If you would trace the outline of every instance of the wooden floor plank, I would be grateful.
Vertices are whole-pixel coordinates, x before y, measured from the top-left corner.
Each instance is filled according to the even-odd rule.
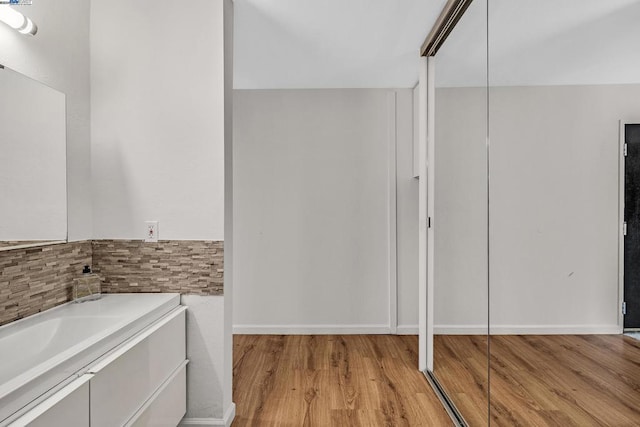
[[[417,337],[374,335],[324,336],[260,336],[240,335],[234,337],[234,400],[236,407],[235,426],[452,426],[451,421],[422,374],[417,369]]]
[[[234,400],[237,406],[236,426],[450,426],[451,422],[422,375],[417,370],[417,341],[415,337],[383,336],[235,336],[234,341]],[[491,336],[491,426],[640,426],[640,341],[617,335],[555,336]],[[486,336],[437,336],[435,347],[435,373],[471,426],[484,426],[488,423]]]
[[[491,337],[491,426],[615,426],[620,427],[640,426],[640,341],[620,335],[525,335],[497,335]],[[435,336],[434,364],[436,376],[471,426],[486,426],[488,422],[486,378],[486,336]]]

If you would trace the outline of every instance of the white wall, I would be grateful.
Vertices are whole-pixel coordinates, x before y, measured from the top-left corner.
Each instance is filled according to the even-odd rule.
[[[418,179],[414,177],[414,149],[418,149],[413,140],[417,137],[417,111],[417,90],[399,90],[397,94],[397,146],[396,150],[397,202],[396,210],[397,226],[397,253],[398,307],[397,311],[398,321],[398,333],[417,334],[418,328]],[[419,157],[415,151],[415,158]]]
[[[233,401],[233,336],[232,332],[233,318],[233,297],[234,291],[233,232],[234,215],[233,208],[233,86],[234,44],[233,40],[234,28],[234,5],[232,0],[224,0],[223,20],[224,42],[223,52],[224,64],[224,177],[224,227],[225,243],[224,264],[225,268],[224,281],[224,315],[223,320],[224,324],[223,335],[223,408],[226,408],[222,419],[229,425],[235,415],[235,405]]]
[[[91,10],[92,165],[93,173],[94,239],[143,239],[145,220],[159,220],[159,239],[224,240],[225,143],[230,143],[230,119],[225,110],[230,110],[231,68],[231,29],[232,5],[230,0],[195,0],[186,5],[176,2],[131,2],[124,0],[93,0]],[[216,425],[232,414],[231,391],[231,339],[230,304],[226,297],[205,297],[185,296],[182,301],[189,306],[188,347],[188,403],[186,425]],[[225,294],[231,294],[231,285],[225,276]]]
[[[437,88],[435,98],[435,173],[434,276],[434,289],[435,333],[443,332],[443,326],[448,333],[453,328],[483,327],[486,334],[488,304],[487,265],[487,202],[486,179],[486,89],[449,89]]]
[[[22,35],[3,24],[0,24],[0,63],[8,67],[54,88],[66,94],[67,118],[67,168],[68,190],[68,232],[70,240],[82,240],[91,238],[92,227],[91,220],[90,118],[89,55],[89,2],[81,0],[69,0],[62,2],[37,1],[31,6],[21,6],[16,8],[34,20],[38,26],[38,33],[34,38]]]
[[[602,85],[594,86],[505,87],[490,89],[491,182],[491,324],[493,333],[579,333],[619,331],[618,318],[618,120],[637,120],[640,103],[640,85]],[[480,179],[484,167],[465,146],[456,147],[457,161],[449,163],[446,175],[436,185],[459,203],[439,207],[450,213],[460,209],[469,211],[467,219],[481,214],[483,195],[481,187],[473,191],[455,181],[472,173]],[[482,288],[482,274],[454,275],[448,289],[457,291],[449,294],[450,314],[441,309],[435,325],[448,326],[474,322],[485,314],[485,300],[473,305],[473,289]],[[478,258],[483,243],[480,234],[470,242],[468,232],[459,231],[452,220],[449,245],[475,245]],[[472,105],[479,89],[448,89],[438,91],[439,98],[458,99]],[[462,268],[472,258],[469,254],[450,262]],[[443,148],[451,141],[438,143],[437,162],[443,161]],[[437,107],[460,106],[461,102],[441,102]],[[447,113],[462,118],[467,117],[457,109]],[[442,232],[443,222],[441,213],[438,232]],[[458,226],[465,228],[466,224],[457,219]],[[477,130],[479,125],[466,125]]]
[[[276,90],[234,91],[234,174],[235,246],[234,329],[238,332],[384,332],[389,330],[389,231],[390,223],[389,130],[397,116],[398,160],[398,217],[403,224],[398,229],[398,245],[402,247],[398,260],[398,300],[412,307],[398,315],[401,324],[413,326],[417,325],[417,303],[414,296],[417,292],[417,255],[412,250],[416,238],[411,221],[417,213],[416,193],[410,194],[415,184],[412,177],[412,93],[410,89],[397,91],[398,112],[390,111],[390,90]]]
[[[491,309],[492,325],[534,325],[550,326],[565,325],[590,330],[615,332],[620,308],[618,299],[618,186],[619,120],[637,120],[640,109],[640,85],[602,85],[491,89],[490,126],[492,158],[491,175],[492,255]]]
[[[92,149],[94,238],[110,238],[139,239],[144,237],[144,220],[159,220],[159,239],[199,239],[222,240],[224,235],[224,91],[222,1],[195,0],[186,5],[176,2],[136,2],[121,0],[93,0],[91,14]]]
[[[413,145],[412,149],[413,153],[413,177],[419,178],[419,171],[420,167],[419,162],[419,95],[420,85],[417,83],[412,92],[413,100]]]

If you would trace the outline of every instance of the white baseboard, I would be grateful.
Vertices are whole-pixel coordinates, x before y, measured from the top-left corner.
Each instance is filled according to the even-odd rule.
[[[183,418],[177,427],[199,426],[202,427],[206,427],[221,426],[230,427],[235,417],[235,413],[236,409],[235,403],[232,403],[226,412],[223,418]]]
[[[348,335],[371,334],[391,334],[390,329],[388,325],[233,325],[233,335]]]
[[[577,335],[600,334],[621,334],[622,330],[619,326],[615,325],[491,325],[491,335]],[[487,326],[475,325],[435,325],[434,330],[434,335],[487,335]]]
[[[390,328],[386,325],[234,325],[233,330],[233,335],[320,335],[391,334]],[[615,325],[491,325],[491,335],[574,335],[597,334],[621,334],[622,330],[619,326]],[[487,325],[434,325],[434,335],[487,335]],[[397,335],[418,335],[418,325],[398,325],[397,330]]]
[[[415,325],[398,325],[397,328],[397,335],[418,335],[419,331],[419,328],[417,324]]]
[[[488,330],[487,326],[475,325],[434,325],[434,335],[486,335]]]
[[[506,325],[492,325],[490,331],[491,335],[513,335],[517,334],[522,335],[575,335],[610,334],[619,334],[623,331],[615,324],[613,325],[526,325],[522,326]]]

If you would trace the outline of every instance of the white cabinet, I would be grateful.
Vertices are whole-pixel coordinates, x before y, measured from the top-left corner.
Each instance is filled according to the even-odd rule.
[[[90,423],[89,410],[89,382],[92,376],[90,375],[83,375],[66,386],[33,408],[24,415],[9,425],[11,427],[89,427]]]
[[[175,310],[106,357],[100,362],[89,368],[88,372],[94,375],[90,382],[90,427],[110,427],[126,425],[152,397],[158,396],[158,391],[186,361],[185,312],[186,308],[182,307]],[[186,401],[186,392],[173,396],[177,403],[173,409],[173,416],[180,420],[185,413]]]
[[[186,366],[187,362],[185,361],[147,402],[131,420],[127,423],[126,427],[175,427],[180,421],[186,411],[186,401],[184,397],[186,396]]]
[[[178,307],[129,340],[113,349],[84,371],[81,376],[48,397],[43,397],[41,402],[35,403],[23,414],[8,425],[10,427],[176,427],[186,412],[186,322],[185,317],[186,307]]]

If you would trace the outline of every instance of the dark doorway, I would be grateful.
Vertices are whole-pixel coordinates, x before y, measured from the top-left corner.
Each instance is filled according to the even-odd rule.
[[[625,225],[623,229],[625,234],[624,241],[624,308],[624,329],[640,329],[640,124],[625,124],[625,206],[624,217]]]

